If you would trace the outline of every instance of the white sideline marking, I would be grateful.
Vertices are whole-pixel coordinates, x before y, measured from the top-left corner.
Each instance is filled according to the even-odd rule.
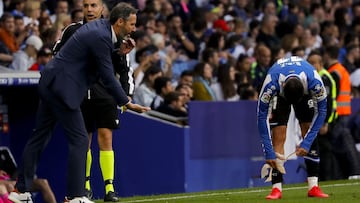
[[[143,199],[139,200],[125,201],[119,201],[122,203],[128,203],[147,202],[160,201],[173,200],[186,199],[198,197],[209,197],[213,196],[230,195],[236,194],[251,193],[256,193],[269,191],[269,189],[259,189],[257,190],[244,191],[232,192],[225,192],[211,193],[205,194],[187,195],[175,196],[171,197],[155,198]],[[322,188],[331,187],[339,187],[353,185],[360,185],[360,182],[356,182],[352,183],[335,184],[331,185],[321,185]],[[302,186],[300,187],[283,188],[283,191],[290,190],[295,190],[308,188],[308,186]]]

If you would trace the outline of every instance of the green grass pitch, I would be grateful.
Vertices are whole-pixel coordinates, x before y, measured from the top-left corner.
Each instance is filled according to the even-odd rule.
[[[342,180],[338,181],[332,181],[320,182],[321,189],[331,197],[323,199],[307,197],[307,183],[299,184],[283,184],[283,195],[281,200],[266,200],[265,196],[269,194],[272,186],[264,187],[258,187],[242,189],[224,190],[210,191],[195,193],[172,194],[151,196],[143,196],[124,198],[119,199],[121,203],[259,203],[273,201],[291,203],[309,203],[313,202],[336,203],[360,203],[360,180]],[[101,200],[94,201],[98,203],[104,202]]]

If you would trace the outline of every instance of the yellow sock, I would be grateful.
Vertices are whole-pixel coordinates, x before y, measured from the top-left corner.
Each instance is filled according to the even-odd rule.
[[[87,190],[91,190],[90,181],[90,174],[91,170],[92,158],[92,156],[90,148],[87,152],[86,170],[86,178],[85,187]]]
[[[105,190],[106,194],[111,191],[114,192],[114,188],[112,182],[114,178],[114,151],[100,151],[100,156],[99,160],[104,182],[109,183],[105,185]]]

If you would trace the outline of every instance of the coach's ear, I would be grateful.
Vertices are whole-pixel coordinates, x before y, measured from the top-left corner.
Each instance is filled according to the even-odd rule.
[[[123,18],[119,18],[116,23],[118,25],[116,26],[120,26],[119,27],[124,25],[125,24],[125,20]]]

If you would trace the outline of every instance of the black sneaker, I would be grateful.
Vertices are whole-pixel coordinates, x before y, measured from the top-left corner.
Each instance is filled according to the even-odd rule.
[[[107,193],[104,198],[104,202],[118,202],[119,200],[119,199],[114,192],[111,191]]]
[[[93,194],[92,190],[90,190],[86,189],[85,194],[86,197],[91,200],[92,198],[93,200]]]

